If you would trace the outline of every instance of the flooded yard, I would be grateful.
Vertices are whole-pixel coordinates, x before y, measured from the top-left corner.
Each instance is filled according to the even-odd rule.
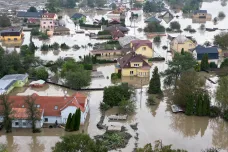
[[[183,114],[173,114],[170,110],[170,106],[167,97],[154,106],[148,107],[146,103],[147,99],[147,90],[149,79],[134,78],[134,79],[127,77],[122,80],[134,84],[141,88],[142,85],[142,94],[141,89],[136,89],[136,94],[137,110],[135,114],[129,117],[127,121],[117,122],[110,122],[113,124],[124,125],[132,136],[126,148],[120,150],[124,152],[132,152],[137,142],[139,148],[148,143],[152,143],[156,140],[162,140],[163,144],[172,144],[176,148],[186,149],[190,152],[199,152],[203,149],[211,147],[215,147],[220,148],[223,152],[228,151],[228,123],[223,120],[218,118],[214,119],[210,119],[206,117],[187,116]],[[43,128],[41,133],[34,134],[28,129],[14,129],[12,133],[6,135],[2,130],[0,133],[0,142],[7,144],[8,150],[14,152],[22,151],[25,152],[50,152],[52,147],[60,140],[60,136],[67,134],[72,134],[66,132],[60,128]],[[75,31],[76,28],[74,24],[69,18],[74,12],[74,10],[67,10],[63,12],[63,18],[67,24],[71,34],[66,36],[54,36],[46,41],[41,41],[37,38],[33,38],[33,42],[39,47],[43,44],[53,44],[54,42],[65,43],[70,46],[77,45],[81,46],[90,43],[94,44],[104,42],[107,40],[97,40],[91,39],[83,34],[76,34]],[[103,134],[105,130],[99,130],[96,126],[100,119],[100,115],[99,105],[103,98],[103,91],[95,91],[91,92],[85,92],[90,97],[90,115],[86,124],[79,132],[83,132],[87,133],[92,137]],[[63,96],[65,93],[70,96],[75,93],[75,91],[52,85],[46,85],[45,87],[32,89],[27,87],[14,89],[11,95],[30,95],[33,93],[43,96]],[[198,32],[190,34],[184,30],[183,35],[193,36],[197,40],[198,44],[202,44],[206,41],[213,42],[214,35],[221,32],[218,30],[214,32],[201,31],[199,28],[202,23],[196,23],[192,24],[192,18],[183,17],[181,13],[174,14],[181,17],[175,18],[171,21],[179,21],[182,29],[190,25]],[[43,60],[57,60],[59,57],[72,57],[78,61],[80,56],[87,55],[92,48],[81,48],[76,51],[72,49],[65,51],[51,51],[45,52],[38,49],[35,53],[35,56],[39,57]],[[159,56],[164,57],[167,61],[160,62],[153,62],[151,69],[151,73],[156,65],[161,73],[167,68],[167,62],[171,58],[171,54],[162,48],[163,45],[168,45],[170,41],[167,38],[167,36],[163,36],[159,45],[153,44],[155,58]],[[93,79],[91,83],[91,88],[99,88],[112,85],[111,76],[115,69],[114,64],[98,65],[97,70],[103,72],[104,78]],[[136,29],[146,27],[144,21],[146,17],[142,16],[137,19],[134,23],[130,23],[129,16],[129,12],[126,18],[126,24],[130,30],[128,34],[136,37],[140,39],[147,39],[144,32],[140,32]],[[214,1],[212,2],[203,2],[201,9],[205,9],[211,14],[213,18],[217,16],[219,11],[223,11],[228,16],[228,6],[222,6],[220,1]],[[214,27],[222,29],[227,29],[228,17],[227,17],[215,24],[211,21],[207,21],[205,24],[206,27]],[[95,11],[97,13],[87,13],[89,23],[93,17],[101,19],[102,15],[106,16],[104,12]],[[23,44],[29,44],[30,36],[30,32],[24,32],[25,36]],[[207,84],[212,93],[212,98],[214,102],[213,94],[217,85]],[[118,113],[116,109],[107,110],[106,116]],[[130,124],[134,124],[138,122],[138,130],[135,131],[130,128]],[[168,27],[169,23],[162,21],[162,25]],[[139,138],[137,141],[134,137],[138,132]],[[107,117],[106,117],[104,123],[109,124]],[[4,45],[5,47],[10,48],[10,45]],[[96,34],[99,30],[93,30]],[[19,52],[19,47],[15,49]],[[136,27],[130,27],[135,25]]]

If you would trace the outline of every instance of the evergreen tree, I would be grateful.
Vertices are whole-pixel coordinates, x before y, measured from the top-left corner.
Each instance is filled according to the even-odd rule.
[[[74,127],[76,122],[75,119],[75,114],[72,115],[72,120],[70,124],[70,131],[74,131]]]
[[[197,110],[197,114],[198,116],[202,116],[202,112],[203,102],[201,95],[198,95],[198,99],[197,104],[198,102]]]
[[[153,72],[153,75],[150,81],[148,93],[152,94],[156,94],[161,93],[161,88],[160,77],[158,73],[158,69],[156,66]]]
[[[195,100],[194,102],[194,96],[193,95],[189,95],[187,99],[186,105],[186,109],[185,114],[188,115],[192,115],[194,112],[194,104]]]
[[[71,120],[72,116],[71,112],[68,116],[68,118],[66,124],[65,129],[67,132],[70,128],[70,124],[72,120],[72,118]]]
[[[184,55],[184,48],[181,49],[181,54]]]
[[[80,126],[81,114],[80,108],[79,107],[76,111],[76,130],[79,130]]]
[[[208,70],[209,68],[208,55],[209,54],[204,54],[201,61],[201,70]]]

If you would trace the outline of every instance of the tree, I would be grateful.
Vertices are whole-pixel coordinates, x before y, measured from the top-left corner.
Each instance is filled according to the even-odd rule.
[[[60,47],[58,43],[56,42],[52,44],[52,48],[55,50],[58,50]]]
[[[170,28],[173,30],[180,30],[181,27],[179,23],[180,22],[174,21],[170,23]]]
[[[60,9],[59,9],[61,6],[61,1],[59,0],[48,0],[45,6],[49,13],[50,12],[56,13],[60,11]]]
[[[135,112],[136,108],[136,106],[135,101],[122,99],[119,106],[120,106],[120,109],[126,114],[131,114]]]
[[[95,1],[93,0],[87,0],[87,4],[89,7],[94,8],[95,6],[94,2],[95,4]]]
[[[157,140],[156,142],[155,140],[155,144],[154,149],[150,143],[145,145],[143,148],[138,148],[137,147],[136,152],[187,152],[186,150],[178,149],[174,149],[173,150],[172,145],[164,145],[163,146],[162,141]]]
[[[7,146],[3,144],[0,144],[0,152],[7,152]]]
[[[65,128],[65,131],[69,131],[70,130],[70,126],[72,119],[72,115],[73,114],[69,113],[68,117]]]
[[[158,70],[157,65],[154,69],[152,78],[151,78],[148,91],[149,94],[158,94],[162,92],[161,89],[160,77],[158,73]]]
[[[121,101],[124,99],[127,100],[129,100],[134,93],[132,89],[127,85],[129,84],[121,84],[121,85],[105,87],[104,90],[103,99],[103,103],[104,103],[108,105],[111,107],[115,106],[119,106]]]
[[[143,11],[147,13],[152,12],[157,12],[161,11],[164,7],[164,3],[163,3],[160,1],[146,1],[146,3],[144,3],[143,7]]]
[[[65,7],[66,6],[68,8],[72,8],[76,7],[76,0],[67,0],[66,3]]]
[[[160,36],[156,36],[153,40],[154,43],[160,43],[161,41],[161,40]]]
[[[226,50],[228,49],[228,33],[226,32],[222,32],[224,33],[221,33],[217,35],[214,36],[214,45],[218,45],[221,49]]]
[[[96,1],[96,6],[99,7],[104,7],[104,4],[108,3],[107,2],[107,0],[96,0],[95,3]]]
[[[144,28],[144,32],[165,32],[165,30],[164,26],[163,26],[156,22],[151,22],[153,23],[148,23],[148,25]]]
[[[70,131],[74,131],[75,129],[76,123],[76,119],[75,114],[73,114],[71,119],[72,119],[71,123],[70,124]]]
[[[220,77],[218,83],[218,85],[216,93],[216,100],[217,98],[216,102],[219,107],[223,110],[224,110],[228,109],[228,76],[223,76],[225,77]]]
[[[7,27],[11,26],[11,22],[9,18],[8,19],[7,15],[3,14],[5,15],[0,16],[0,22],[1,20],[0,25],[0,27]]]
[[[198,73],[193,70],[191,71],[186,71],[181,73],[180,79],[177,80],[177,86],[175,90],[173,98],[173,102],[178,105],[187,109],[187,113],[188,115],[192,114],[193,111],[189,111],[192,110],[194,103],[187,103],[190,101],[194,101],[195,97],[196,97],[196,93],[199,92],[199,91],[204,84],[205,82],[199,77]],[[188,106],[190,107],[187,107]]]
[[[208,54],[204,54],[202,58],[201,62],[200,66],[201,64],[201,70],[208,70],[210,67],[208,60]]]
[[[9,99],[8,95],[3,94],[1,95],[0,96],[0,104],[3,109],[1,110],[1,114],[3,117],[4,118],[3,123],[4,128],[6,133],[10,133],[12,130],[12,117],[13,113],[12,108],[13,101],[9,101]]]
[[[48,73],[44,67],[41,67],[35,70],[37,71],[35,72],[37,80],[38,79],[47,80],[48,78]]]
[[[194,58],[191,53],[187,52],[184,52],[184,54],[182,54],[175,52],[173,60],[168,62],[168,69],[165,70],[162,74],[163,77],[165,77],[164,81],[164,85],[169,87],[173,85],[176,89],[177,81],[180,77],[181,73],[188,70],[193,68],[196,64],[196,60]]]
[[[219,20],[220,19],[224,19],[226,16],[224,12],[220,11],[218,15]]]
[[[66,76],[65,77],[66,83],[65,83],[68,87],[76,89],[82,89],[80,88],[85,87],[89,85],[91,81],[91,76],[90,71],[82,70],[84,69],[79,69],[78,71],[72,72],[71,71],[66,73]]]
[[[90,135],[82,134],[74,134],[76,135],[72,135],[62,136],[60,141],[55,144],[55,147],[52,147],[52,151],[55,152],[61,152],[66,151],[71,152],[75,151],[88,152],[107,152],[107,149],[101,144],[96,142],[92,139],[88,136]]]
[[[24,107],[26,107],[26,111],[28,116],[28,120],[30,120],[32,125],[32,131],[33,133],[40,132],[40,130],[36,128],[36,123],[39,119],[40,121],[41,113],[42,113],[40,109],[37,107],[36,102],[36,98],[33,96],[27,96],[24,101],[26,106]]]
[[[31,33],[32,36],[39,36],[41,34],[38,28],[32,28]]]
[[[112,3],[111,6],[112,6],[112,10],[115,10],[117,7],[115,3]]]
[[[221,63],[220,68],[223,68],[228,67],[228,58],[225,58],[223,62]]]
[[[79,130],[81,122],[81,112],[79,107],[76,111],[75,116],[76,125],[75,128],[76,131]]]
[[[36,7],[32,6],[26,11],[29,12],[37,12],[37,11]]]
[[[138,2],[136,2],[133,4],[134,8],[142,8],[143,4],[142,6],[142,3]]]

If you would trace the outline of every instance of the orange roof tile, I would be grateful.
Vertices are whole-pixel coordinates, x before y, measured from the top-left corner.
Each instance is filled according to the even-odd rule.
[[[28,117],[27,111],[26,110],[28,109],[24,108],[12,108],[13,114],[11,115],[13,118],[14,119],[27,119]],[[43,111],[43,109],[39,109],[40,114],[40,118],[41,118]]]
[[[60,97],[56,96],[40,96],[36,94],[31,95],[36,98],[36,101],[35,101],[37,105],[40,105],[40,109],[44,109],[44,116],[61,116],[61,110],[62,110],[69,106],[74,106],[78,108],[80,108],[80,110],[84,112],[85,110],[86,96],[80,93],[73,94],[75,95],[68,97],[70,96],[63,97],[65,96]],[[14,101],[13,104],[13,108],[22,108],[24,105],[25,107],[24,99],[25,101],[26,96],[9,96],[9,100]],[[55,109],[55,106],[57,106],[57,109]]]

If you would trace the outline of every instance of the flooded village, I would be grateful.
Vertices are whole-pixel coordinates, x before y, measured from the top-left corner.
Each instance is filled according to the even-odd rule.
[[[107,1],[97,0],[96,2],[91,0],[73,1],[74,6],[67,0],[27,1],[15,0],[13,1],[0,1],[0,122],[0,150],[10,152],[91,151],[95,148],[99,151],[145,152],[149,151],[147,143],[152,145],[151,152],[158,145],[159,151],[182,149],[191,152],[219,152],[228,151],[228,90],[228,26],[228,8],[226,0],[204,0],[200,2],[193,0],[153,0],[147,1],[135,0]],[[82,150],[77,144],[73,150],[69,148],[67,142],[74,141],[79,143],[82,135],[89,135],[87,141],[82,141]],[[85,148],[90,141],[91,149]],[[173,147],[165,149],[167,145],[171,145]],[[61,142],[65,139],[61,137],[66,137],[65,143]]]

